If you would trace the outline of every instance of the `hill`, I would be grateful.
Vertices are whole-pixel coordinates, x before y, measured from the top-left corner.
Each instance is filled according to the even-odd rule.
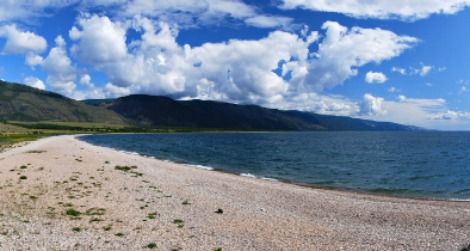
[[[117,114],[102,107],[91,106],[78,101],[73,100],[52,92],[44,91],[23,85],[0,81],[0,119],[3,121],[26,121],[30,122],[43,121],[72,122],[110,123],[115,124],[124,124],[124,120]]]
[[[132,95],[112,100],[99,100],[83,101],[86,103],[106,108],[113,111],[136,124],[150,127],[169,128],[219,129],[252,130],[345,130],[400,131],[417,130],[417,128],[393,123],[365,120],[346,117],[323,115],[305,112],[270,109],[252,105],[239,105],[221,102],[197,100],[183,101],[176,101],[167,97],[143,95]]]

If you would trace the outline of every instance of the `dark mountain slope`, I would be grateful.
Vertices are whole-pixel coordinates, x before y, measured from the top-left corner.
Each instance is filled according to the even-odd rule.
[[[166,127],[212,129],[266,130],[369,130],[378,131],[391,130],[395,131],[414,130],[418,128],[391,123],[370,121],[345,117],[331,116],[295,111],[284,111],[251,105],[239,105],[219,102],[195,100],[187,101],[176,101],[166,97],[142,95],[133,95],[112,100],[100,101],[94,100],[90,103],[104,106],[137,124],[153,127]]]
[[[67,98],[55,93],[39,90],[28,86],[0,81],[0,119],[11,121],[26,121],[30,122],[43,121],[78,122],[90,122],[103,123],[124,124],[123,119],[117,114],[102,107],[95,107]]]

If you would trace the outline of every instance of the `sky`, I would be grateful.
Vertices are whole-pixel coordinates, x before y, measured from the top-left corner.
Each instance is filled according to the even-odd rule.
[[[401,123],[433,129],[470,130],[470,40],[470,0],[368,0],[171,0],[2,0],[0,7],[0,79],[55,92],[77,100],[118,97],[133,94],[163,95],[182,100],[193,99],[214,100],[242,104],[254,104],[272,108],[303,111]]]

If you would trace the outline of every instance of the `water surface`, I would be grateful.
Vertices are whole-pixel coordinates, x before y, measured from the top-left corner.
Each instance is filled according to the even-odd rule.
[[[95,135],[81,137],[86,141],[94,144],[177,162],[208,167],[244,175],[276,179],[297,183],[390,194],[399,196],[428,197],[447,199],[470,199],[470,133],[455,132],[277,132],[275,133],[195,133],[149,134]]]

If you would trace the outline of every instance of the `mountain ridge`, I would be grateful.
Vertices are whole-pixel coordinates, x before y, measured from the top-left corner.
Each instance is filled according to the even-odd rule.
[[[381,122],[340,116],[324,115],[292,110],[288,111],[266,108],[255,105],[242,105],[216,101],[194,100],[175,100],[168,97],[139,94],[112,99],[98,99],[79,101],[74,100],[53,92],[41,90],[21,84],[0,81],[0,121],[45,122],[68,122],[91,123],[103,123],[109,125],[117,125],[130,126],[134,128],[170,128],[196,130],[244,130],[291,131],[324,130],[399,131],[409,131],[422,130],[421,128],[389,122]]]
[[[240,105],[217,101],[189,100],[178,101],[164,96],[156,96],[141,94],[136,94],[109,100],[85,100],[81,102],[104,107],[117,113],[131,121],[153,127],[171,127],[217,129],[265,130],[347,130],[394,131],[407,131],[422,130],[417,127],[388,122],[379,122],[342,116],[324,115],[300,111],[271,109],[255,105]]]

